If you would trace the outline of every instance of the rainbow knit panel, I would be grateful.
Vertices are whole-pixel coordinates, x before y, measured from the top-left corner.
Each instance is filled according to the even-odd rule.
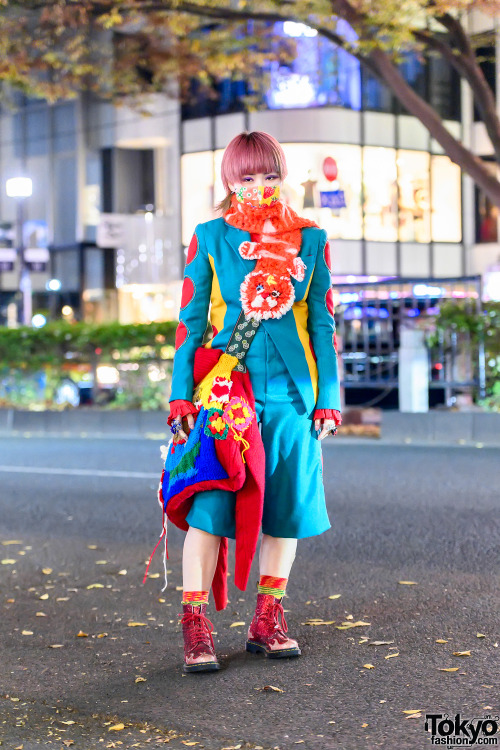
[[[170,498],[181,492],[187,487],[202,481],[211,480],[227,479],[228,475],[216,455],[215,441],[205,433],[205,426],[209,412],[202,407],[196,420],[195,427],[190,433],[186,443],[172,444],[169,449],[165,464],[165,470],[163,478],[162,491],[165,510]]]
[[[271,595],[277,598],[282,598],[284,595],[286,590],[287,578],[283,578],[266,575],[261,575],[260,578],[258,588],[258,593]]]

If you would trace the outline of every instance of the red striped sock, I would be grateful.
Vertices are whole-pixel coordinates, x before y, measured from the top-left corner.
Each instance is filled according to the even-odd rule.
[[[277,598],[282,598],[284,595],[286,590],[287,578],[283,578],[266,575],[261,575],[258,586],[258,594],[269,594]]]
[[[183,593],[182,604],[193,604],[208,603],[209,591],[184,591]]]

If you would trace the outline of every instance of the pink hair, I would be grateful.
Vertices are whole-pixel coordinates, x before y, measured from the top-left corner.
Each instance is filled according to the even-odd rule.
[[[287,175],[286,161],[282,147],[274,137],[264,132],[255,131],[249,133],[245,132],[241,133],[231,140],[224,152],[221,165],[221,175],[223,184],[226,191],[226,196],[216,208],[224,213],[229,208],[231,199],[230,183],[237,183],[247,174],[269,173],[276,172],[283,181]]]

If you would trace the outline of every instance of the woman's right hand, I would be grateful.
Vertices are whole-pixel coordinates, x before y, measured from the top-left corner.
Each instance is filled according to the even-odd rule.
[[[170,401],[170,414],[166,422],[170,427],[174,421],[180,424],[180,428],[173,436],[173,444],[186,443],[189,432],[194,428],[195,421],[198,411],[191,401],[180,399]]]
[[[173,436],[173,444],[183,443],[187,441],[190,431],[194,428],[196,413],[189,413],[183,418],[181,422],[182,426]],[[186,433],[185,429],[188,429],[187,435]],[[187,421],[187,427],[185,426]]]

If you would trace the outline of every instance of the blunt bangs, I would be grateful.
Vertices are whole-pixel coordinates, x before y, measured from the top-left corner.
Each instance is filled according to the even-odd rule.
[[[221,165],[221,176],[225,191],[230,192],[229,184],[239,183],[245,174],[267,173],[276,172],[282,181],[286,178],[287,170],[283,149],[276,139],[267,133],[255,131],[250,133],[241,133],[230,142],[224,152]]]

